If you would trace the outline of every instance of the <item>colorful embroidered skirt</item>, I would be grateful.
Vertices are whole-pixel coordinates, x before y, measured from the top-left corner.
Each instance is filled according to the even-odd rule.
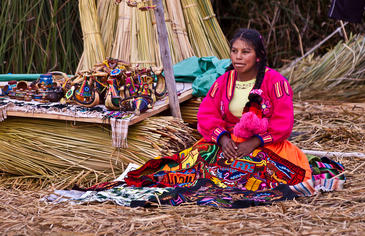
[[[298,153],[298,148],[288,142],[256,149],[249,155],[231,162],[224,159],[221,149],[215,144],[200,141],[192,147],[172,156],[159,157],[147,162],[139,169],[129,172],[125,182],[119,181],[101,183],[86,189],[75,189],[81,191],[88,191],[84,194],[78,193],[76,197],[67,198],[71,201],[82,203],[97,201],[113,201],[117,204],[127,206],[147,206],[159,204],[180,205],[187,202],[218,207],[231,208],[241,208],[260,205],[267,205],[277,201],[289,200],[301,196],[311,196],[320,191],[330,191],[342,189],[345,179],[343,174],[344,169],[342,165],[325,157],[311,157],[309,163],[304,154]],[[59,201],[60,197],[48,196],[47,201]],[[67,195],[67,192],[61,194],[61,198]],[[306,160],[301,159],[303,154]],[[309,174],[310,178],[305,177]]]
[[[344,169],[342,165],[325,157],[320,158],[312,156],[308,157],[312,174],[309,180],[301,181],[304,177],[304,170],[282,158],[269,150],[263,149],[258,149],[249,156],[231,163],[223,160],[219,155],[221,154],[217,146],[201,142],[191,148],[171,157],[159,158],[150,161],[136,171],[129,172],[127,181],[129,185],[141,186],[132,188],[122,181],[107,182],[98,184],[86,189],[77,189],[76,195],[72,192],[63,191],[54,196],[50,195],[46,200],[56,202],[60,199],[80,203],[112,201],[119,205],[128,206],[148,206],[160,204],[164,204],[176,206],[187,202],[218,207],[231,208],[241,208],[260,205],[267,205],[277,201],[289,200],[300,196],[312,196],[320,191],[332,191],[342,189],[345,179],[343,174]]]
[[[233,187],[241,189],[254,191],[261,190],[272,189],[281,184],[295,185],[305,180],[306,170],[281,157],[271,150],[267,148],[261,147],[256,149],[249,155],[235,160],[231,162],[223,158],[223,154],[220,147],[212,143],[200,141],[192,147],[172,156],[156,158],[147,162],[140,168],[128,173],[128,177],[125,180],[129,186],[142,187],[192,187],[201,179],[208,179],[220,187]]]

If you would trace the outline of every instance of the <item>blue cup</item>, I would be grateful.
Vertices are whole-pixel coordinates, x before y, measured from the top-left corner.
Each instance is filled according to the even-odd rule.
[[[52,86],[53,82],[52,74],[43,74],[41,75],[40,76],[40,83],[46,86]]]

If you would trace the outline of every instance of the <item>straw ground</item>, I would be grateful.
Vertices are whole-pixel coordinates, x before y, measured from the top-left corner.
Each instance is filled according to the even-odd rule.
[[[271,206],[254,207],[243,209],[218,209],[210,207],[200,207],[193,205],[185,205],[177,207],[141,208],[131,208],[118,206],[112,203],[81,205],[59,204],[47,204],[39,200],[50,192],[45,190],[37,191],[27,191],[0,189],[0,233],[8,235],[113,235],[122,233],[126,235],[145,234],[207,234],[280,235],[365,235],[365,187],[363,183],[365,176],[364,158],[346,157],[339,157],[334,159],[345,165],[347,172],[347,181],[343,190],[329,193],[321,193],[313,197],[300,198],[290,201],[276,203]],[[365,129],[364,104],[342,104],[311,102],[295,103],[295,137],[291,140],[303,149],[327,151],[354,152],[364,152],[364,134]]]

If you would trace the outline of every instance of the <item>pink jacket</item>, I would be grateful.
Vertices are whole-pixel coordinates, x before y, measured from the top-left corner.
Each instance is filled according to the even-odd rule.
[[[256,135],[261,139],[262,145],[279,142],[286,139],[290,136],[293,126],[294,119],[292,98],[293,94],[292,90],[287,80],[278,72],[272,69],[267,68],[264,79],[261,86],[263,99],[262,104],[263,115],[269,119],[268,128],[267,132]],[[239,122],[239,118],[235,117],[229,110],[229,103],[233,96],[236,78],[236,72],[233,70],[225,73],[216,80],[210,89],[207,95],[203,100],[201,104],[197,115],[198,121],[198,130],[206,141],[218,143],[220,136],[225,133],[230,133],[237,122]]]

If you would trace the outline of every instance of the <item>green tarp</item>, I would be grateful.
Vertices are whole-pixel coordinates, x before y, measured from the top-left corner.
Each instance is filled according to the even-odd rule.
[[[219,76],[225,73],[226,69],[231,63],[231,59],[223,59],[221,60],[213,56],[209,57],[203,57],[199,58],[194,56],[186,59],[174,65],[173,69],[174,71],[175,80],[178,82],[192,82],[193,92],[192,94],[197,97],[204,97],[207,93],[212,85]]]
[[[0,80],[1,82],[5,82],[13,80],[20,81],[30,81],[37,80],[39,78],[41,74],[0,74]]]

